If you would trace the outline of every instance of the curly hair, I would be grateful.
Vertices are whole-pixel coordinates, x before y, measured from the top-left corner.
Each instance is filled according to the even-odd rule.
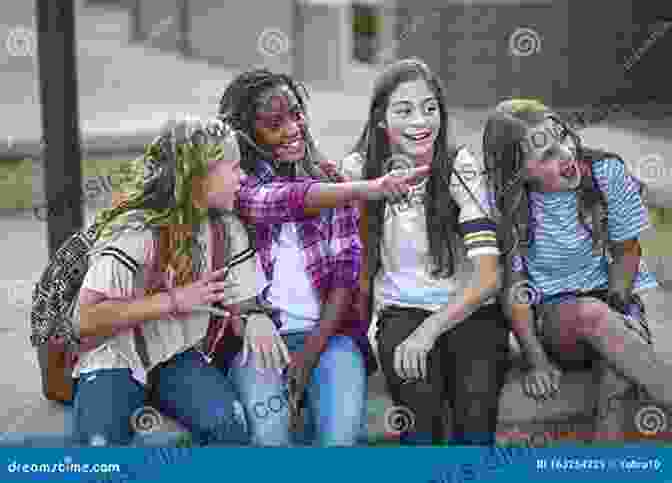
[[[261,68],[242,73],[231,82],[221,97],[218,110],[219,118],[232,125],[240,133],[241,167],[248,175],[253,173],[259,159],[273,160],[272,154],[263,149],[256,141],[255,128],[255,123],[257,111],[257,103],[261,95],[273,88],[280,86],[286,86],[291,90],[298,100],[299,106],[305,115],[307,111],[308,92],[304,84],[296,81],[289,75],[281,73],[274,73],[267,69]],[[319,167],[319,163],[327,158],[318,150],[306,123],[304,134],[307,148],[305,158],[298,163],[298,167],[303,170],[304,174],[313,178],[336,181]]]

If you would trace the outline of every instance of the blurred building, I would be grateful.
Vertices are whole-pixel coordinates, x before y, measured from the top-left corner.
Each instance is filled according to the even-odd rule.
[[[491,105],[505,97],[521,95],[538,98],[556,106],[580,106],[615,98],[624,103],[638,103],[653,97],[662,102],[672,102],[672,93],[667,87],[670,75],[664,67],[672,47],[672,23],[665,35],[656,34],[656,30],[661,31],[664,18],[672,21],[672,3],[645,0],[398,0],[398,13],[401,25],[412,26],[415,18],[416,28],[400,45],[398,54],[402,56],[419,55],[438,71],[446,84],[451,103],[468,106]],[[628,61],[636,61],[629,69],[624,68]]]
[[[152,45],[162,49],[179,51],[187,57],[202,59],[231,68],[246,68],[263,65],[275,70],[291,73],[317,87],[336,89],[342,86],[344,72],[354,59],[378,63],[377,53],[393,42],[395,34],[394,0],[360,0],[355,4],[349,0],[87,0],[88,4],[117,6],[129,9],[134,20],[134,41],[143,42],[152,39]]]
[[[639,103],[653,98],[662,103],[672,103],[672,91],[668,88],[667,55],[672,49],[672,3],[648,0],[346,0],[86,0],[87,3],[114,5],[129,9],[134,20],[133,40],[145,42],[151,37],[152,45],[237,69],[263,65],[290,73],[318,88],[337,89],[342,87],[344,73],[353,60],[377,64],[399,57],[418,56],[426,60],[441,76],[447,86],[450,104],[465,106],[488,106],[506,97],[521,95],[540,98],[555,106],[579,106],[617,99],[623,103]],[[665,32],[662,26],[665,19],[671,23]]]

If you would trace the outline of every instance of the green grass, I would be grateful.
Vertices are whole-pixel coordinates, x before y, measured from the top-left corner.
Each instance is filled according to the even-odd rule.
[[[33,205],[32,185],[33,181],[32,164],[30,160],[0,161],[0,209],[30,209]],[[651,223],[656,227],[657,233],[655,240],[646,240],[642,242],[645,255],[656,256],[672,256],[672,209],[656,208],[650,208]],[[109,175],[118,170],[125,161],[121,160],[82,160],[82,172],[83,178]]]
[[[33,184],[33,169],[31,159],[24,160],[10,161],[0,161],[0,209],[30,209],[33,205],[32,182]],[[103,161],[95,160],[82,160],[82,177],[106,176],[118,170],[125,161],[123,160],[107,160]]]

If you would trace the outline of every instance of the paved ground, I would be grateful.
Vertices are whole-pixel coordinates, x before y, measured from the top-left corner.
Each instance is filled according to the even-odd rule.
[[[186,64],[171,56],[124,45],[123,39],[127,32],[123,14],[114,13],[102,15],[96,10],[81,13],[79,19],[80,113],[85,141],[95,135],[112,136],[112,140],[124,145],[126,135],[155,130],[166,118],[183,113],[206,116],[213,113],[217,97],[236,72],[200,64]],[[39,374],[33,351],[28,344],[30,287],[47,262],[46,226],[25,212],[0,217],[0,248],[3,258],[0,286],[7,294],[0,297],[0,350],[6,362],[6,376],[0,382],[3,398],[0,408],[0,431],[22,431],[33,432],[56,431],[65,424],[61,412],[41,399]],[[655,176],[649,176],[659,203],[672,203],[672,144],[669,133],[672,122],[668,119],[645,123],[622,116],[602,125],[586,129],[584,135],[590,144],[604,146],[621,153],[629,160],[650,166],[655,154]],[[362,127],[375,70],[355,66],[342,92],[313,92],[311,103],[312,120],[316,136],[325,152],[334,159],[338,159],[349,150]],[[4,88],[0,92],[3,114],[0,118],[0,136],[6,137],[5,148],[19,150],[40,138],[40,120],[33,66],[29,58],[6,57],[0,60],[0,70]],[[460,139],[478,153],[484,112],[454,108],[454,129]],[[655,329],[663,349],[672,344],[672,326],[665,324],[672,314],[672,304],[665,302],[665,295],[659,292],[646,297],[652,317],[662,326]],[[380,394],[382,388],[377,379],[371,391]],[[525,404],[524,400],[509,405]],[[4,141],[0,137],[0,151]]]

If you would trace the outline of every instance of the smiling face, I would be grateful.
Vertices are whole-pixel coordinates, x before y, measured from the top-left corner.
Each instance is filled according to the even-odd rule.
[[[257,103],[255,125],[255,141],[272,153],[275,160],[282,162],[295,162],[304,158],[306,153],[306,145],[304,137],[305,125],[305,116],[298,99],[288,86],[283,85],[268,89],[260,97]]]
[[[558,129],[558,124],[549,118],[543,122],[529,128],[523,141],[524,162],[525,170],[524,177],[533,190],[544,192],[572,191],[578,188],[581,182],[581,171],[576,156],[575,145],[564,129]]]
[[[392,152],[406,155],[414,159],[417,166],[431,163],[434,149],[434,143],[438,135],[441,124],[439,101],[425,80],[419,79],[402,83],[391,93],[385,115],[385,127]]]

